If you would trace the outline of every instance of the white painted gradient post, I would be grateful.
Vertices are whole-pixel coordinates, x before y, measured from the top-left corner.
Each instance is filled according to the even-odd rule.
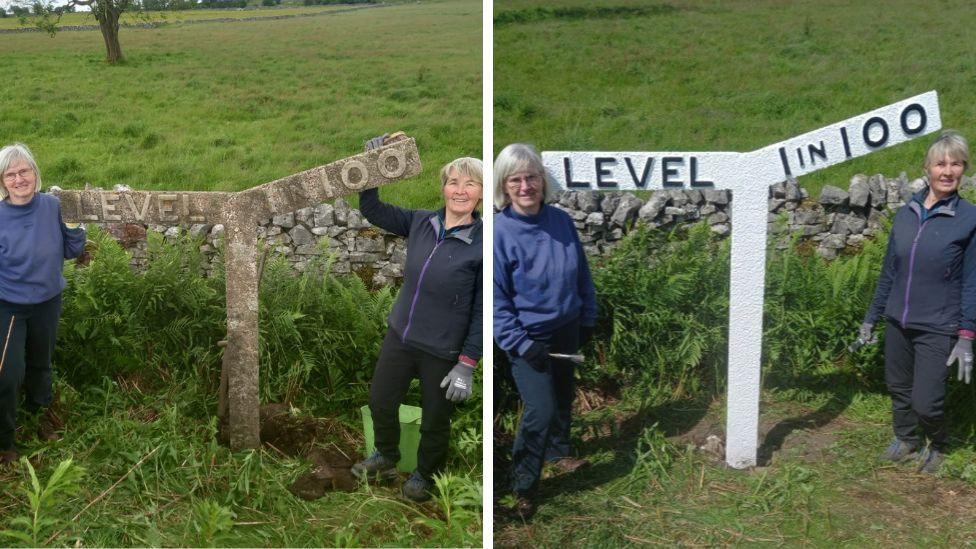
[[[931,91],[752,152],[543,152],[543,162],[552,181],[561,189],[589,191],[626,191],[670,189],[727,189],[732,191],[732,236],[730,266],[730,293],[726,446],[726,462],[737,469],[756,465],[758,437],[767,219],[768,186],[937,131],[941,126],[937,93]]]

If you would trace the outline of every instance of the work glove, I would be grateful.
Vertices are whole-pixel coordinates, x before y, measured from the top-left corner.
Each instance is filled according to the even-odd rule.
[[[594,326],[580,326],[579,333],[579,346],[582,347],[591,341],[594,333]]]
[[[366,141],[364,149],[366,152],[374,150],[383,146],[385,141],[389,134],[385,134],[373,138]]]
[[[946,365],[950,367],[953,362],[958,360],[958,374],[957,379],[966,383],[970,383],[973,364],[972,340],[963,337],[959,337],[949,356]]]
[[[849,345],[848,350],[850,352],[855,352],[865,345],[870,345],[877,342],[877,336],[873,333],[874,323],[863,322],[860,326],[857,339]]]
[[[547,346],[543,343],[537,341],[533,341],[529,348],[521,356],[536,370],[540,372],[544,372],[548,370],[550,362],[549,352]]]
[[[447,388],[446,393],[446,398],[452,402],[458,402],[466,400],[471,395],[472,389],[472,379],[474,368],[459,361],[443,379],[440,385],[441,388]]]

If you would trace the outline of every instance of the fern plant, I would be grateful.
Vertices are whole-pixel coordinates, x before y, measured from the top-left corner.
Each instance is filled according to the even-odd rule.
[[[58,513],[59,508],[64,501],[79,491],[81,479],[85,476],[85,469],[73,463],[72,459],[62,460],[42,487],[34,468],[26,458],[22,458],[20,462],[30,480],[30,485],[24,487],[24,493],[27,499],[28,514],[14,517],[10,522],[10,526],[16,528],[3,530],[0,534],[13,538],[33,547],[38,547],[43,543],[45,538],[63,519]]]

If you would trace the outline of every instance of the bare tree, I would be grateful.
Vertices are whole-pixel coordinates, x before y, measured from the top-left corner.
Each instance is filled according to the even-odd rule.
[[[108,63],[113,64],[123,59],[119,36],[119,22],[121,14],[134,6],[133,0],[69,0],[64,6],[55,6],[50,1],[46,3],[34,2],[32,5],[34,14],[30,19],[35,26],[53,35],[58,31],[61,17],[64,13],[72,11],[78,6],[89,7],[99,26],[106,48],[106,59]],[[26,21],[29,17],[21,16],[22,23]]]

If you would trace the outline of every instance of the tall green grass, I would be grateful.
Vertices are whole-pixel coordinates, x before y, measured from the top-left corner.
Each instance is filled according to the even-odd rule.
[[[932,5],[916,0],[899,0],[883,4],[848,2],[746,0],[737,2],[618,0],[553,2],[540,0],[495,3],[494,64],[494,139],[496,150],[513,141],[529,141],[546,150],[750,151],[932,89],[939,91],[943,125],[976,136],[976,109],[966,66],[976,53],[976,46],[946,37],[963,36],[976,20],[976,13],[962,0],[939,2],[937,10],[947,17],[925,17]],[[824,183],[844,187],[854,173],[920,174],[926,139],[877,152],[806,176],[799,182],[815,196]],[[536,17],[560,10],[589,13],[589,17]],[[626,14],[615,18],[602,15],[600,11]]]
[[[609,257],[592,263],[601,315],[593,342],[584,351],[588,362],[579,368],[580,382],[574,412],[574,448],[593,463],[586,471],[542,481],[539,497],[540,512],[530,524],[512,519],[495,524],[495,543],[498,547],[567,544],[590,546],[672,545],[959,545],[976,533],[972,523],[958,519],[971,513],[957,507],[974,493],[976,446],[975,386],[949,380],[947,402],[952,448],[939,480],[915,474],[911,467],[879,464],[877,456],[891,439],[890,399],[884,386],[883,340],[853,353],[847,352],[873,294],[887,241],[884,234],[831,262],[818,257],[812,245],[795,240],[782,250],[771,241],[767,261],[762,365],[763,373],[758,468],[746,471],[729,470],[720,455],[699,449],[707,435],[723,436],[725,419],[729,244],[702,225],[669,231],[640,229],[628,235]],[[506,457],[516,425],[517,405],[496,411],[496,490],[505,491]],[[494,399],[500,404],[511,389],[501,385]],[[960,500],[939,496],[951,493]]]
[[[83,268],[67,265],[64,307],[54,365],[59,412],[67,425],[63,441],[45,444],[26,435],[20,446],[43,483],[68,459],[87,470],[84,480],[35,505],[24,494],[39,492],[27,467],[0,471],[0,529],[14,532],[3,542],[33,545],[144,546],[471,546],[481,541],[481,379],[477,377],[475,395],[455,413],[450,462],[438,485],[443,492],[429,505],[410,505],[397,497],[398,484],[332,493],[314,502],[297,499],[287,488],[310,467],[302,459],[284,456],[272,447],[233,453],[217,442],[216,399],[220,367],[218,341],[226,336],[222,276],[204,277],[197,241],[187,238],[171,244],[150,232],[147,269],[141,274],[131,271],[128,257],[111,236],[94,229],[88,234],[96,247],[91,264]],[[271,259],[265,268],[260,291],[261,402],[289,402],[294,415],[327,419],[328,436],[316,442],[347,449],[362,444],[359,409],[364,403],[395,290],[369,291],[358,277],[329,275],[325,259],[299,276],[282,259]],[[36,419],[20,418],[24,435],[36,427]],[[419,390],[412,387],[407,402],[419,403]],[[25,522],[17,517],[32,517],[37,507],[39,519]]]
[[[478,156],[481,149],[481,3],[467,0],[430,3],[407,3],[334,15],[270,21],[164,27],[151,30],[123,29],[121,39],[127,61],[118,66],[105,66],[102,39],[98,32],[62,32],[53,38],[39,33],[0,35],[0,48],[5,54],[5,72],[17,76],[17,85],[7,87],[0,105],[0,142],[25,141],[35,152],[46,184],[67,187],[127,185],[139,189],[212,190],[244,189],[361,152],[367,138],[401,129],[417,139],[424,170],[418,178],[392,185],[383,193],[406,207],[431,207],[442,202],[437,174],[442,165],[458,156]]]

